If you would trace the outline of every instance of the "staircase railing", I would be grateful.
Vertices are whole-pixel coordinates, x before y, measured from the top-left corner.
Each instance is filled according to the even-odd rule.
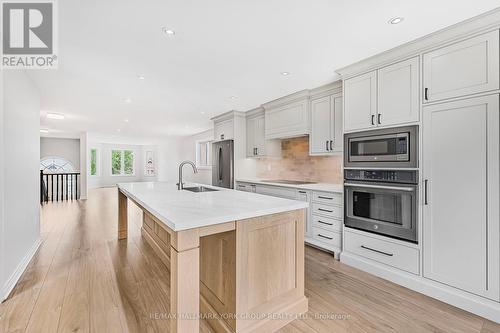
[[[78,200],[80,196],[79,189],[79,172],[59,173],[45,173],[40,169],[40,203],[43,204],[52,201]]]

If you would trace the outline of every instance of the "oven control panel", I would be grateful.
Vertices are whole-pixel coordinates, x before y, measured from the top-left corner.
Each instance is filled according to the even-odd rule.
[[[416,184],[418,183],[418,174],[417,170],[358,170],[348,169],[344,171],[344,177],[346,180],[359,181],[371,181],[391,183]]]

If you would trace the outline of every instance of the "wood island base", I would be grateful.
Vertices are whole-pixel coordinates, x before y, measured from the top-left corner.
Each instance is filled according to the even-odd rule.
[[[199,319],[203,318],[215,332],[274,332],[308,311],[308,301],[304,294],[304,209],[297,210],[180,231],[173,231],[149,212],[139,205],[143,211],[142,236],[153,249],[170,270],[170,311],[172,318],[170,326],[172,332],[199,332]],[[118,234],[120,240],[127,237],[127,216],[126,211],[127,197],[119,190],[119,221]]]

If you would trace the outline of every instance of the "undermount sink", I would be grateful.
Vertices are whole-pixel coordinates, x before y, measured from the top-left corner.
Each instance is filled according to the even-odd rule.
[[[202,186],[198,186],[194,187],[186,187],[182,189],[185,190],[193,192],[206,192],[219,191],[216,189],[210,188]]]

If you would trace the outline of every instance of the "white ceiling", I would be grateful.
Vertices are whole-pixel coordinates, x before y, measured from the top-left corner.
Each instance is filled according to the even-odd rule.
[[[40,89],[42,98],[41,127],[51,129],[52,133],[87,131],[112,134],[146,136],[183,135],[198,132],[212,126],[208,118],[232,109],[244,111],[276,98],[302,89],[315,87],[336,80],[334,70],[499,6],[498,0],[459,1],[453,0],[308,0],[297,1],[289,0],[214,0],[208,1],[174,0],[59,0],[59,70],[30,71],[30,75]],[[66,114],[66,120],[48,120],[44,116],[46,110]],[[391,25],[386,22],[395,15],[406,18],[400,25]],[[162,34],[162,26],[175,30],[175,37]],[[281,76],[282,71],[290,72],[290,76]],[[146,80],[138,80],[137,75],[144,75]],[[123,102],[130,97],[131,103]]]

